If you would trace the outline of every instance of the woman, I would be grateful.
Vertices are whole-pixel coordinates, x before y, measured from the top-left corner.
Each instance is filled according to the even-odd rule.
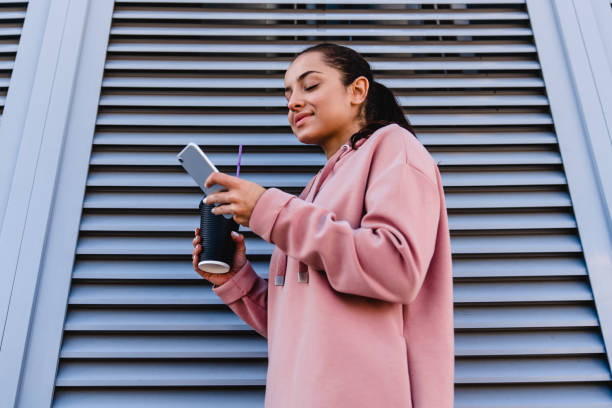
[[[374,80],[368,63],[353,49],[325,42],[298,53],[284,77],[290,127],[301,143],[320,145],[328,158],[325,165],[306,187],[299,197],[221,173],[212,174],[206,185],[221,184],[229,191],[209,195],[207,203],[227,203],[214,209],[215,214],[232,213],[236,221],[275,246],[271,259],[268,283],[256,274],[245,255],[244,237],[239,233],[234,236],[237,247],[232,271],[222,275],[204,273],[197,268],[197,256],[201,250],[197,228],[194,242],[194,270],[214,284],[213,291],[244,321],[268,340],[268,364],[265,406],[269,408],[379,407],[384,408],[451,408],[453,404],[454,350],[453,325],[453,302],[450,241],[443,190],[437,164],[416,137],[390,90]]]

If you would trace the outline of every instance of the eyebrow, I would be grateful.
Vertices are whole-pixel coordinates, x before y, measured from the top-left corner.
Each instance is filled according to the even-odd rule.
[[[312,73],[322,73],[322,72],[311,70],[303,73],[299,76],[297,80],[298,82],[300,81],[308,75]],[[288,87],[285,87],[284,91],[286,92],[290,90],[292,88]]]

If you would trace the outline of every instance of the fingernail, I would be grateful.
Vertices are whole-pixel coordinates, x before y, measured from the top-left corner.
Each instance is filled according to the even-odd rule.
[[[205,197],[203,201],[204,201],[205,204],[207,204],[207,197]]]
[[[234,231],[231,232],[232,236],[237,237],[238,237],[238,233],[237,233]]]

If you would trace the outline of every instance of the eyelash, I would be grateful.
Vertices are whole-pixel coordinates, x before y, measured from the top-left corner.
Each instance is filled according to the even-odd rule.
[[[317,87],[319,84],[318,84],[311,86],[312,87],[304,88],[308,91],[309,91]],[[288,100],[287,96],[286,99]]]

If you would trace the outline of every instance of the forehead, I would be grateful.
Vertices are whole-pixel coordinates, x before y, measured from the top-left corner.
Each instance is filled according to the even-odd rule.
[[[323,62],[319,52],[310,52],[309,53],[303,54],[296,58],[291,64],[287,70],[284,77],[285,84],[289,84],[295,82],[301,74],[307,71],[318,71],[326,75],[331,73],[331,69]],[[316,73],[310,75],[317,75]]]

